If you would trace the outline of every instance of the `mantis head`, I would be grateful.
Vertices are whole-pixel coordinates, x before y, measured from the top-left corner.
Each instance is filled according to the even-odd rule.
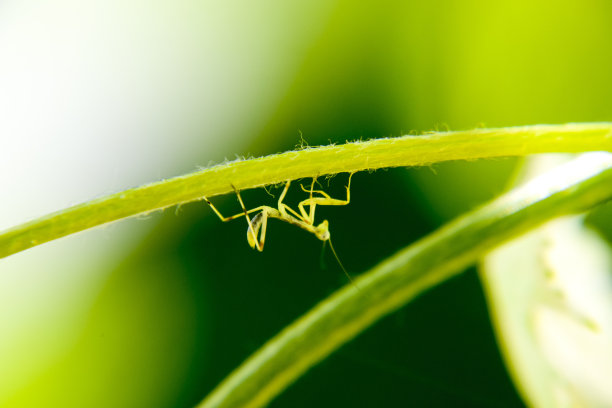
[[[317,238],[323,241],[326,241],[330,239],[330,233],[328,227],[328,222],[329,221],[325,220],[317,226],[316,227],[314,232]]]

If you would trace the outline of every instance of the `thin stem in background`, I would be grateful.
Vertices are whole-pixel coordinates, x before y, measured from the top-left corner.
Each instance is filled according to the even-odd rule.
[[[559,216],[583,212],[612,198],[612,155],[604,153],[591,153],[561,166],[498,198],[488,204],[457,219],[384,261],[357,279],[354,285],[349,284],[320,303],[304,316],[286,328],[254,354],[225,380],[200,404],[197,408],[235,408],[264,406],[310,368],[384,316],[396,310],[427,290],[457,274],[475,262],[489,250],[502,243]]]

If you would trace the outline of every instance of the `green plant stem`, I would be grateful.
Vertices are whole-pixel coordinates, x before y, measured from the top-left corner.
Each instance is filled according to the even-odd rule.
[[[177,205],[233,191],[232,185],[239,189],[248,189],[295,179],[371,169],[404,166],[416,166],[451,160],[470,160],[480,158],[510,156],[522,156],[535,153],[558,152],[612,151],[612,123],[592,123],[588,124],[545,125],[494,129],[479,129],[467,131],[434,133],[424,135],[389,138],[304,149],[253,159],[237,161],[216,166],[182,176],[146,185],[97,199],[53,213],[5,231],[0,234],[0,258],[16,253],[45,242],[112,221]]]
[[[200,404],[199,408],[224,407],[257,407],[265,405],[308,369],[382,317],[404,305],[429,288],[459,273],[493,247],[557,216],[582,212],[612,198],[612,154],[595,153],[583,156],[546,174],[474,211],[457,219],[425,238],[394,255],[357,279],[354,285],[348,285],[322,302],[267,343],[224,381]]]

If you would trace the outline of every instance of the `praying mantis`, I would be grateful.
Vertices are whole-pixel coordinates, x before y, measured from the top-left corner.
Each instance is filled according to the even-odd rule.
[[[331,243],[328,220],[325,220],[315,226],[315,211],[317,205],[341,206],[350,204],[350,186],[353,173],[351,173],[346,188],[346,200],[332,198],[322,190],[313,190],[317,177],[313,178],[310,191],[300,185],[303,191],[308,192],[310,197],[298,203],[298,212],[283,202],[290,186],[292,180],[287,180],[277,203],[277,208],[264,205],[248,210],[245,206],[239,191],[232,185],[242,208],[243,212],[227,217],[223,216],[213,204],[206,197],[202,197],[220,219],[225,222],[244,216],[248,222],[247,240],[251,248],[263,251],[267,228],[267,222],[269,218],[275,218],[297,226],[313,234],[324,243],[329,243],[331,249],[347,277],[352,281],[352,279],[340,261]],[[252,219],[249,214],[258,212]]]

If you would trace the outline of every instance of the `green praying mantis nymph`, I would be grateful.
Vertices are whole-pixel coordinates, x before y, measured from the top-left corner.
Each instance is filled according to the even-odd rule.
[[[287,181],[278,201],[277,208],[264,205],[248,210],[247,211],[239,191],[233,186],[243,212],[225,218],[206,197],[202,197],[222,221],[226,222],[244,216],[248,223],[247,240],[251,248],[263,251],[265,240],[268,218],[275,218],[297,226],[313,234],[324,243],[328,243],[339,264],[348,278],[352,281],[352,279],[340,261],[331,243],[328,220],[325,220],[315,226],[315,210],[317,205],[343,206],[350,203],[350,184],[353,173],[351,173],[346,188],[346,200],[332,198],[322,190],[313,190],[317,178],[313,178],[310,191],[301,186],[302,190],[309,193],[309,198],[302,201],[298,204],[299,213],[283,202],[289,188],[291,180]],[[259,212],[251,219],[249,214]],[[313,196],[317,193],[321,196]],[[306,207],[309,207],[307,212]]]

